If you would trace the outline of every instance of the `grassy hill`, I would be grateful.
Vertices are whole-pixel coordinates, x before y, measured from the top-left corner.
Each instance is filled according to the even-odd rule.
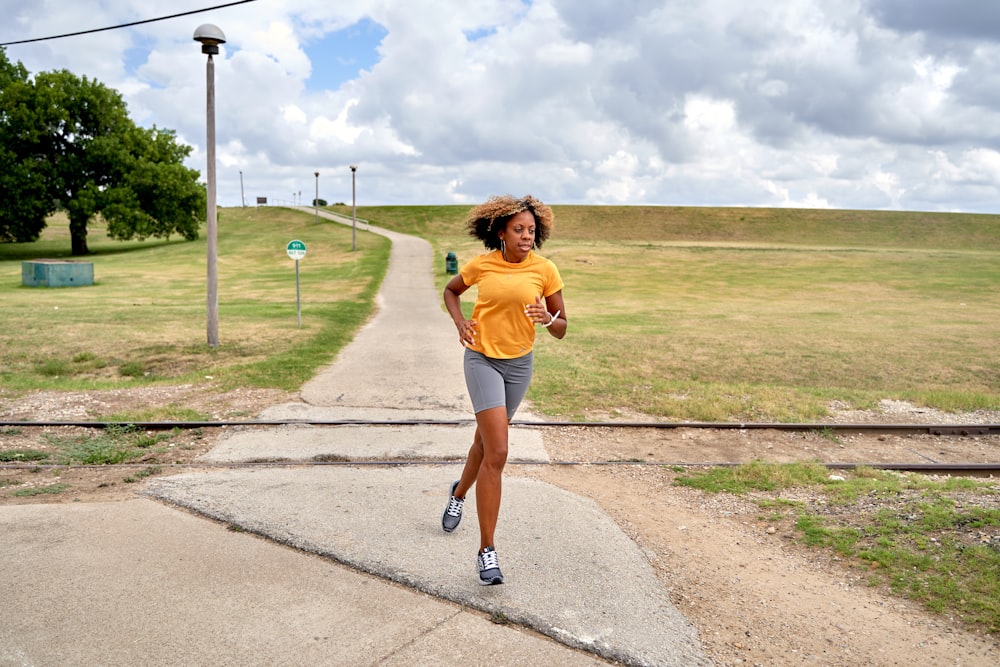
[[[1000,355],[995,351],[1000,325],[1000,216],[933,213],[741,208],[554,206],[557,227],[542,252],[558,264],[565,280],[571,334],[559,342],[540,336],[537,374],[529,397],[546,412],[576,419],[639,412],[670,419],[780,421],[824,419],[831,404],[868,409],[887,397],[950,410],[997,409],[1000,405]],[[429,238],[441,255],[454,250],[462,263],[483,249],[464,232],[465,206],[401,207],[359,207],[358,216],[381,226]]]
[[[832,405],[867,408],[888,397],[954,411],[1000,408],[1000,216],[892,212],[728,208],[555,206],[556,228],[543,252],[561,268],[570,327],[563,342],[539,335],[536,376],[529,397],[538,409],[555,417],[588,419],[643,414],[670,420],[737,421],[822,421]],[[220,349],[210,351],[204,343],[204,242],[119,243],[104,239],[98,226],[90,234],[97,285],[85,289],[43,290],[20,287],[20,261],[25,258],[66,256],[70,247],[65,226],[56,220],[37,244],[0,245],[0,292],[6,315],[0,323],[0,392],[121,387],[136,383],[199,383],[209,376],[216,385],[296,388],[335,356],[366,318],[388,257],[387,241],[360,228],[358,253],[350,252],[351,230],[336,224],[315,223],[313,215],[276,208],[230,208],[220,212]],[[462,263],[484,249],[464,232],[465,206],[359,207],[358,216],[376,225],[429,238],[440,256],[435,271],[440,287],[446,282],[444,254],[453,250]],[[283,248],[294,237],[310,247],[303,273],[303,328],[296,327],[294,269]],[[349,216],[350,207],[330,207]]]
[[[1000,215],[853,210],[627,206],[555,206],[556,231],[553,240],[596,241],[643,241],[786,244],[864,248],[869,247],[888,248],[976,250],[1000,245]],[[462,222],[470,207],[464,206],[383,206],[359,207],[356,215],[397,231],[433,238],[461,235]],[[351,207],[337,206],[330,209],[351,216]]]

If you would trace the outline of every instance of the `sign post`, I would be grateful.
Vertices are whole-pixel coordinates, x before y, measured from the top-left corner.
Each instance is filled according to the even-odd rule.
[[[299,260],[303,258],[306,254],[306,245],[301,240],[292,240],[287,244],[286,251],[289,257],[295,261],[296,292],[297,310],[297,317],[298,327],[301,328],[301,307],[300,288],[299,265]]]

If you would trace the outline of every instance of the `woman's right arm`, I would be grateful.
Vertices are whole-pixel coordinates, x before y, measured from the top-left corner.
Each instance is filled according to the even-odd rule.
[[[460,341],[463,345],[474,345],[477,322],[473,320],[466,320],[462,312],[460,297],[468,288],[460,275],[456,275],[446,286],[444,292],[444,300],[446,307],[454,322],[459,333]]]

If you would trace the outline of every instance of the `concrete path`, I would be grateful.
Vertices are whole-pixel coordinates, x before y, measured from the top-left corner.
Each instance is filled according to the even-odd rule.
[[[409,667],[424,665],[534,665],[540,660],[553,665],[597,665],[605,662],[513,626],[497,625],[478,612],[265,540],[148,499],[118,503],[0,506],[0,563],[4,581],[0,604],[0,664],[4,666],[278,666],[323,665],[350,667],[365,665]]]
[[[507,476],[497,545],[507,584],[486,588],[476,585],[475,557],[478,541],[474,498],[470,495],[463,524],[452,535],[442,533],[439,522],[449,486],[472,439],[472,425],[293,426],[235,431],[204,458],[209,461],[337,461],[326,465],[238,468],[155,479],[144,490],[150,497],[216,520],[211,522],[147,499],[109,505],[0,507],[0,565],[9,576],[11,604],[0,605],[0,664],[443,664],[453,662],[496,665],[597,664],[606,659],[634,665],[706,665],[693,628],[673,606],[642,551],[594,503],[537,480]],[[425,241],[373,228],[393,239],[392,257],[375,316],[331,366],[302,388],[302,402],[271,407],[259,417],[271,420],[466,420],[471,417],[461,372],[462,352],[427,267],[438,265]],[[538,430],[517,428],[512,431],[511,459],[547,461]]]

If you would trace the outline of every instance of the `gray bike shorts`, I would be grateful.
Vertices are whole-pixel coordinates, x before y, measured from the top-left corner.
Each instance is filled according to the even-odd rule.
[[[505,405],[508,421],[512,419],[529,386],[533,371],[533,352],[515,359],[497,359],[488,357],[479,352],[466,349],[464,359],[464,369],[467,386],[475,413]]]

